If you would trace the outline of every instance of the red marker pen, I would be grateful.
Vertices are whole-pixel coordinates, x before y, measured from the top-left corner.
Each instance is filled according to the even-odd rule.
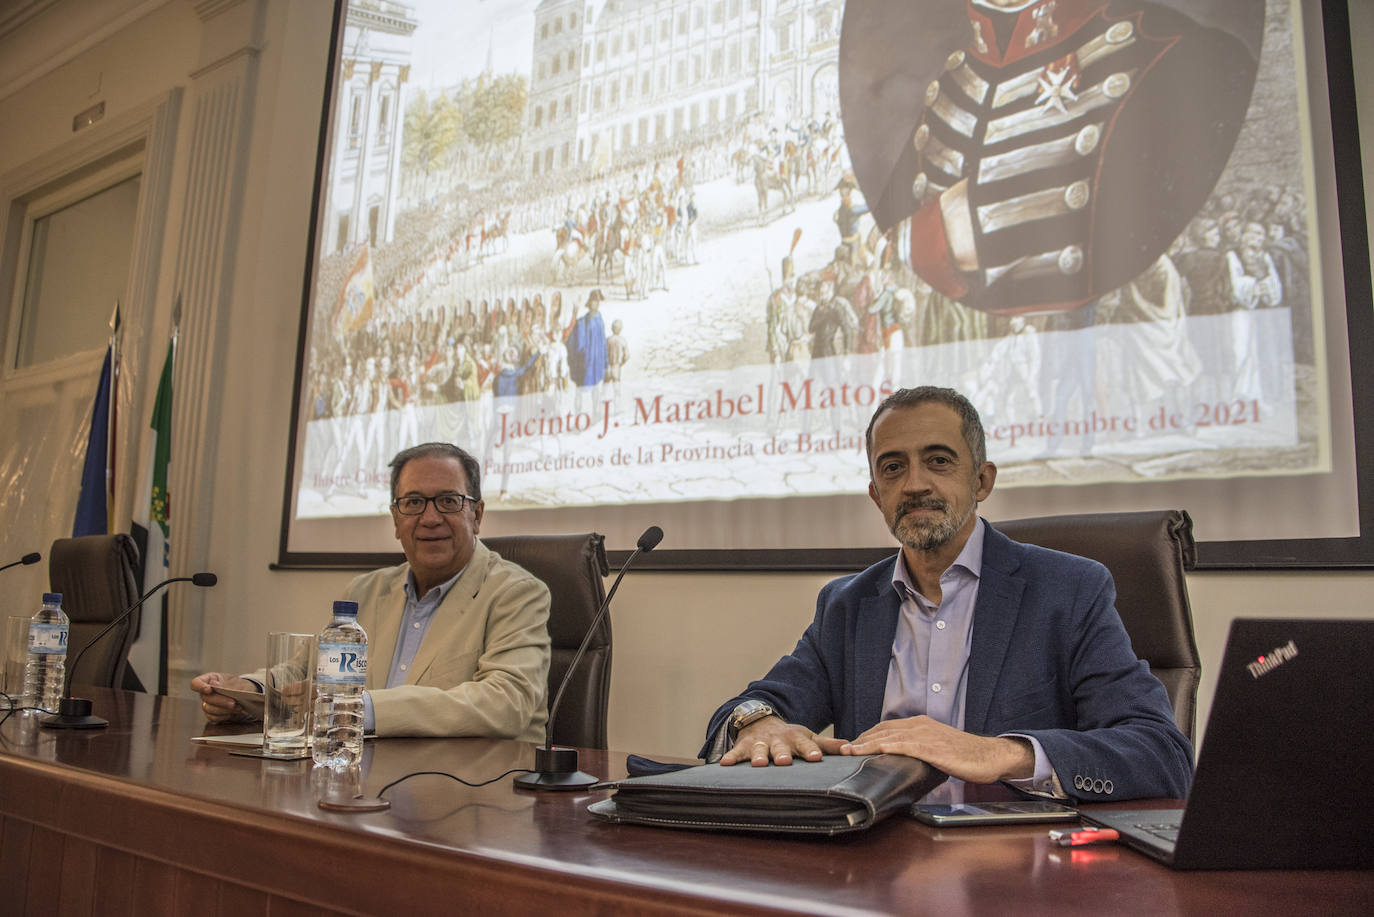
[[[1052,842],[1061,846],[1076,846],[1113,841],[1119,839],[1119,833],[1113,829],[1100,829],[1092,826],[1079,828],[1050,830],[1049,837]]]

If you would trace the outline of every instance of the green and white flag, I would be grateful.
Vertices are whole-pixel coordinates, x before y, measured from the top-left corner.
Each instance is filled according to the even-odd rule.
[[[169,518],[168,469],[170,458],[172,411],[172,384],[175,348],[175,333],[169,341],[149,426],[144,432],[139,452],[140,456],[139,488],[133,511],[133,538],[139,543],[143,560],[142,593],[166,578],[170,535]],[[161,600],[143,609],[138,635],[129,652],[129,664],[148,692],[166,693],[165,591]]]

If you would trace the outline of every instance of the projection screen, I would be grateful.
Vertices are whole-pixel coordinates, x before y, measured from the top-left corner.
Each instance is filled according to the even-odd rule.
[[[896,388],[933,383],[961,390],[980,408],[999,478],[982,514],[991,521],[1044,514],[1180,507],[1193,516],[1203,566],[1348,566],[1374,563],[1369,480],[1356,455],[1368,436],[1370,357],[1350,342],[1371,339],[1370,279],[1346,6],[1279,0],[994,2],[990,0],[338,0],[324,110],[279,558],[281,566],[376,564],[397,552],[388,512],[390,456],[406,445],[441,439],[462,445],[482,463],[483,534],[599,530],[615,555],[651,523],[668,533],[650,559],[669,569],[850,568],[893,549],[868,495],[864,432],[876,403]]]

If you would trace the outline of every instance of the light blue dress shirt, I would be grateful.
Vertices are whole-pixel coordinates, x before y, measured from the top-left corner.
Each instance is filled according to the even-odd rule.
[[[892,583],[902,600],[884,696],[882,719],[887,720],[925,715],[960,730],[964,728],[965,703],[975,608],[979,586],[986,523],[980,518],[956,560],[940,576],[941,600],[937,606],[917,591],[900,552],[897,557]],[[1009,732],[1003,736],[1028,739],[1036,755],[1033,777],[1010,781],[1012,785],[1031,793],[1063,796],[1041,744],[1034,738]]]

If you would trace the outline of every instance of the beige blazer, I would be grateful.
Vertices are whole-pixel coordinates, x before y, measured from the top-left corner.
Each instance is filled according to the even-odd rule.
[[[478,541],[473,558],[437,610],[403,686],[384,688],[396,647],[405,604],[404,585],[409,568],[407,563],[361,575],[349,584],[343,598],[359,603],[358,620],[369,636],[369,662],[366,686],[371,696],[378,736],[480,736],[542,741],[547,717],[547,682],[550,658],[550,642],[547,625],[551,597],[545,584],[517,565],[501,558]]]

